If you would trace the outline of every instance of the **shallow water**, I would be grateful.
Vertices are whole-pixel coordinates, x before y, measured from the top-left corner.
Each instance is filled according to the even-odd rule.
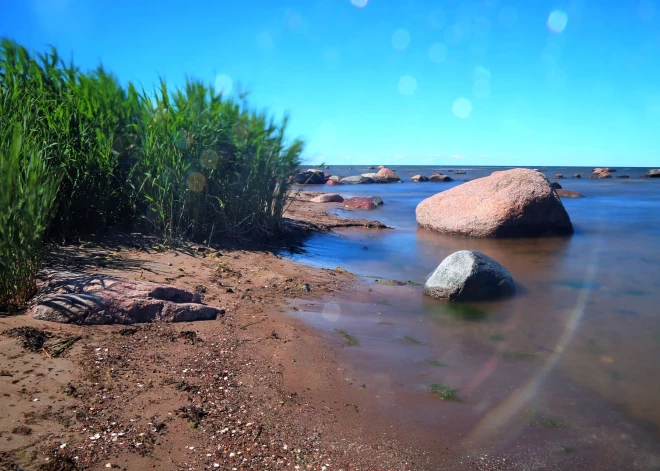
[[[373,378],[374,399],[406,418],[448,435],[471,449],[514,452],[524,449],[564,450],[549,461],[558,464],[564,455],[586,460],[585,469],[652,469],[660,465],[660,240],[660,181],[639,178],[647,169],[620,169],[612,175],[629,174],[634,179],[588,180],[591,169],[543,168],[545,175],[582,173],[582,179],[559,179],[564,188],[585,194],[585,199],[562,199],[576,230],[572,237],[510,240],[473,239],[443,235],[416,227],[414,209],[422,199],[476,177],[490,174],[494,168],[466,168],[467,175],[454,175],[455,183],[403,183],[383,185],[313,186],[312,190],[340,192],[343,196],[380,195],[386,203],[373,212],[350,212],[343,215],[377,219],[395,229],[378,231],[347,230],[311,237],[302,254],[291,255],[298,261],[326,268],[340,267],[362,276],[372,287],[362,298],[347,300],[329,299],[317,306],[303,306],[297,315],[342,341],[340,330],[355,336],[361,345],[350,348],[350,361]],[[503,301],[456,306],[426,298],[418,285],[388,286],[378,283],[376,278],[422,283],[447,255],[462,248],[482,251],[507,267],[518,284],[517,296]],[[429,387],[437,383],[455,389],[460,402],[447,402],[431,395]],[[442,167],[396,167],[397,174],[404,180],[417,173],[428,175]],[[342,175],[367,173],[365,168],[334,167],[326,172]]]

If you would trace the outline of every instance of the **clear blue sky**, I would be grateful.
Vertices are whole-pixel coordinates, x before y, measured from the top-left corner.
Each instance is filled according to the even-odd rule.
[[[287,110],[291,113],[290,133],[307,139],[306,158],[329,163],[511,165],[660,166],[660,0],[483,0],[471,2],[418,0],[228,0],[203,1],[1,0],[0,35],[15,39],[34,51],[51,43],[86,69],[101,62],[124,82],[130,80],[151,88],[160,75],[173,84],[181,84],[186,75],[250,90],[253,104],[280,114]]]

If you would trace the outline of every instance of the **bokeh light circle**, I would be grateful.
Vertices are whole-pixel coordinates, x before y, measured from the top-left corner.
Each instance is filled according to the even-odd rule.
[[[473,74],[473,81],[484,80],[490,80],[491,78],[491,72],[486,68],[482,66],[479,66],[474,69]]]
[[[461,42],[464,37],[464,33],[459,25],[449,25],[445,30],[444,37],[444,41],[447,45],[452,46],[457,46]]]
[[[233,86],[233,81],[229,75],[223,74],[219,74],[215,80],[215,93],[221,93],[224,95],[228,95],[231,93]]]
[[[198,172],[194,172],[189,175],[187,180],[187,184],[189,189],[197,193],[201,193],[204,189],[206,184],[206,179],[203,174]]]
[[[452,111],[455,116],[460,119],[466,119],[470,116],[472,109],[472,105],[470,101],[464,98],[459,98],[454,101],[452,108]]]
[[[363,8],[367,5],[368,1],[369,0],[351,0],[351,4],[354,6],[359,8]]]
[[[445,12],[442,10],[434,10],[429,14],[428,19],[429,25],[433,28],[438,30],[443,29],[447,22],[447,18]]]
[[[405,96],[410,96],[414,94],[416,90],[417,86],[417,82],[415,78],[409,75],[405,75],[400,78],[398,85],[398,89],[401,94]]]
[[[338,320],[341,314],[341,306],[336,302],[332,301],[325,304],[322,311],[322,316],[326,321],[335,322]]]
[[[219,156],[217,152],[211,149],[207,149],[202,152],[200,158],[200,163],[202,167],[208,170],[212,170],[216,169],[219,161]]]
[[[473,87],[473,94],[476,98],[484,100],[490,96],[491,90],[490,83],[488,80],[480,79],[474,82]]]
[[[566,13],[560,10],[555,10],[550,13],[547,22],[547,26],[550,31],[554,33],[558,34],[563,32],[566,26],[568,21],[568,17]]]
[[[448,53],[447,48],[444,44],[437,42],[433,43],[429,49],[428,54],[429,57],[433,62],[440,63],[444,62],[447,58]]]
[[[498,20],[501,26],[508,28],[512,28],[516,23],[518,19],[519,15],[518,11],[515,7],[511,6],[504,6],[500,11],[498,16]]]
[[[405,50],[408,46],[411,39],[410,34],[407,30],[403,29],[398,29],[394,31],[391,40],[392,44],[394,48],[401,51]]]

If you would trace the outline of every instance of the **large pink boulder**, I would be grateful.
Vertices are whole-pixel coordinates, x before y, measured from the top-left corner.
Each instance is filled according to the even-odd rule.
[[[376,175],[375,181],[380,182],[397,182],[401,180],[394,171],[384,167],[379,170]]]
[[[344,200],[342,207],[346,209],[361,210],[371,210],[376,209],[377,206],[371,198],[359,197],[355,197]]]
[[[313,198],[309,201],[316,203],[327,203],[336,202],[340,203],[344,201],[344,198],[338,194],[334,194],[326,193]]]
[[[559,198],[544,175],[529,169],[515,169],[494,172],[489,176],[474,180],[437,194],[422,201],[416,208],[416,218],[420,226],[440,232],[476,237],[510,237],[573,234],[573,228],[569,217]]]

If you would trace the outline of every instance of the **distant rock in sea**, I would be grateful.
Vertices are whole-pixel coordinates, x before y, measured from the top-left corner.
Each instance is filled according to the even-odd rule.
[[[562,186],[557,182],[551,182],[551,187],[556,190],[558,189],[562,189]]]
[[[561,174],[555,174],[553,178],[556,179],[562,179],[565,177]]]
[[[464,170],[455,170],[453,173],[456,175],[462,174],[466,174],[466,171]]]
[[[489,176],[471,181],[437,194],[422,201],[416,208],[416,218],[420,226],[440,232],[476,237],[513,237],[573,234],[573,228],[569,216],[559,198],[544,175],[533,170],[520,168],[506,171],[497,171]]]
[[[597,179],[612,178],[612,177],[609,172],[613,171],[613,169],[603,168],[597,168],[593,170],[593,173],[591,177],[590,175],[590,179]]]
[[[434,182],[450,182],[455,181],[450,177],[445,175],[439,174],[434,174],[429,177],[429,181]]]
[[[425,176],[421,175],[416,175],[412,177],[411,176],[411,181],[414,182],[428,182],[429,180],[429,178]]]
[[[651,169],[653,170],[649,170],[646,174],[641,177],[643,178],[660,178],[660,169]]]
[[[482,253],[477,251],[462,250],[454,253],[444,259],[425,284],[423,291],[426,295],[439,299],[446,299],[452,301],[478,301],[495,299],[512,295],[515,291],[515,283],[510,273],[496,261]]]
[[[577,173],[573,175],[574,178],[581,179],[581,174],[580,174]]]
[[[313,169],[312,169],[296,174],[295,179],[296,184],[325,184],[325,176],[323,172],[319,170]]]
[[[346,184],[363,184],[374,183],[374,179],[367,177],[361,176],[351,176],[341,179],[341,183]]]
[[[557,189],[556,192],[560,197],[573,198],[581,198],[585,196],[583,194],[574,191],[559,189]]]

